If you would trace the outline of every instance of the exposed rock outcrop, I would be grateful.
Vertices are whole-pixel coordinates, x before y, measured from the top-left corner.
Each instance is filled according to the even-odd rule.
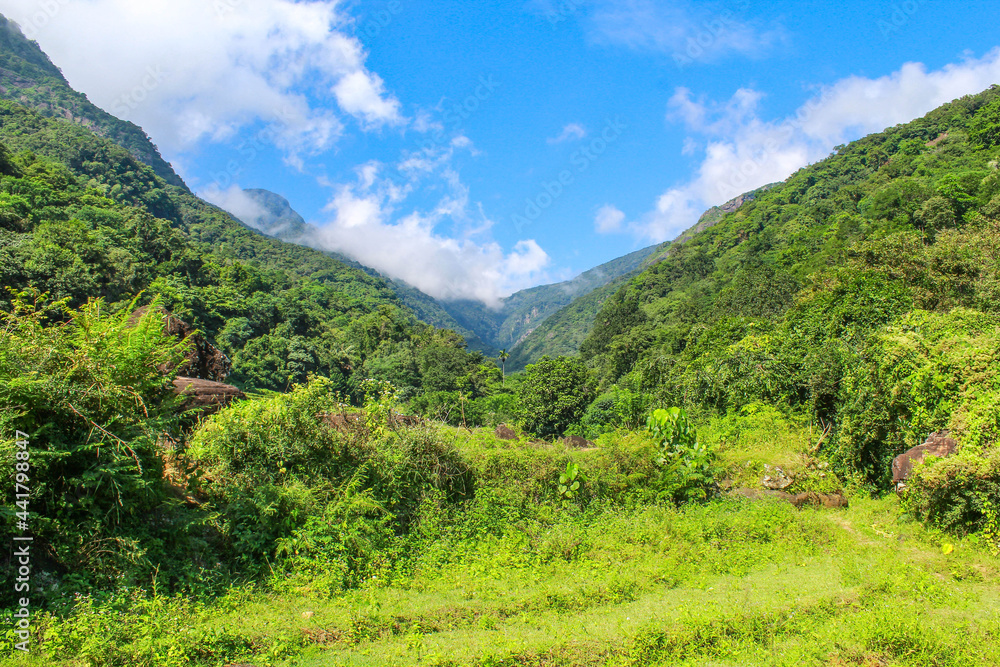
[[[191,347],[185,355],[185,361],[175,368],[166,366],[157,369],[165,374],[175,370],[181,376],[219,382],[224,381],[231,371],[231,362],[223,352],[213,345],[186,322],[162,309],[158,309],[165,321],[165,332],[180,339],[190,338]],[[145,306],[132,313],[130,323],[136,322],[149,311],[149,306]]]
[[[233,386],[200,378],[184,377],[178,377],[173,380],[174,391],[184,399],[184,408],[189,409],[202,408],[202,414],[214,414],[234,401],[245,399],[245,393]]]
[[[563,443],[567,445],[567,446],[584,449],[596,448],[596,444],[580,436],[567,436],[562,439]]]
[[[754,500],[765,498],[772,498],[788,502],[797,507],[812,506],[831,508],[845,508],[849,506],[847,498],[841,493],[825,493],[807,492],[792,494],[777,490],[763,490],[743,488],[730,490],[730,494]]]
[[[924,461],[928,456],[947,457],[955,452],[958,445],[957,441],[951,438],[948,429],[932,433],[924,443],[913,448],[896,457],[892,463],[893,480],[897,490],[901,489],[912,473],[914,466]]]
[[[502,424],[496,427],[495,432],[496,437],[502,440],[515,440],[519,437],[516,432],[505,424]]]

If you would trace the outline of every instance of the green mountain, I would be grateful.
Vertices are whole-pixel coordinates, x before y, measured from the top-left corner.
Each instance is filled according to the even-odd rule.
[[[477,301],[440,301],[431,299],[433,304],[428,303],[427,295],[394,281],[401,300],[416,312],[423,312],[429,317],[428,322],[437,322],[461,332],[471,332],[470,346],[492,355],[501,349],[508,349],[513,358],[523,341],[549,316],[579,299],[623,276],[632,273],[660,247],[652,246],[634,252],[589,270],[568,281],[522,290],[502,300],[500,308],[495,310]]]
[[[634,252],[591,269],[568,281],[523,290],[504,299],[498,309],[491,308],[480,302],[471,300],[449,301],[439,300],[402,281],[392,279],[333,251],[327,254],[389,282],[399,299],[423,321],[436,327],[450,329],[462,335],[470,347],[493,356],[501,349],[508,349],[512,356],[511,368],[519,369],[539,357],[533,354],[535,347],[524,349],[521,345],[544,320],[575,301],[635,273],[666,246],[652,246]],[[241,213],[241,222],[271,236],[293,243],[312,245],[311,228],[284,197],[264,189],[248,189],[244,191],[260,210]],[[593,318],[597,308],[593,308],[582,329],[578,326],[573,332],[575,342],[570,347],[562,346],[554,354],[575,353]],[[553,350],[543,346],[542,354],[552,354]]]
[[[271,236],[292,242],[301,239],[309,233],[310,227],[301,216],[293,210],[287,199],[273,192],[263,189],[244,189],[243,192],[260,208],[249,215],[239,216],[241,221],[251,227]]]
[[[962,433],[997,430],[997,352],[990,341],[1000,330],[1000,86],[952,102],[916,120],[838,148],[829,158],[803,169],[668,250],[667,257],[636,276],[605,301],[580,351],[606,388],[616,384],[650,395],[663,404],[683,405],[696,414],[721,414],[770,403],[807,416],[829,432],[826,444],[833,459],[872,484],[885,484],[891,458],[940,428]]]
[[[585,291],[523,335],[513,347],[507,365],[513,372],[522,369],[528,364],[544,356],[572,355],[578,353],[594,322],[597,315],[605,301],[613,295],[628,281],[643,271],[666,257],[671,244],[683,243],[699,232],[709,228],[721,220],[725,214],[738,210],[742,206],[773,186],[772,184],[751,192],[745,193],[719,206],[712,207],[701,216],[695,226],[685,232],[672,242],[651,247],[625,257],[642,259],[640,264],[589,291]],[[621,268],[630,266],[630,261],[624,263]]]
[[[253,230],[222,210],[194,196],[186,187],[166,181],[128,149],[74,116],[48,114],[12,101],[0,101],[0,283],[13,290],[0,293],[0,310],[11,310],[18,292],[47,295],[42,302],[64,300],[71,309],[102,297],[113,311],[157,299],[167,309],[199,329],[233,361],[231,381],[243,388],[283,390],[314,375],[326,376],[345,394],[357,395],[364,378],[390,379],[408,398],[426,390],[449,390],[466,374],[477,372],[483,357],[465,352],[460,337],[419,321],[385,280],[355,265],[309,247],[287,243]],[[34,76],[52,64],[9,23],[3,22],[6,42],[0,45],[0,86],[9,91],[25,78],[10,72],[26,72]],[[291,228],[300,222],[278,199],[259,194],[267,217]],[[86,100],[55,86],[51,90],[54,100]]]
[[[144,131],[132,123],[118,119],[91,103],[86,96],[72,89],[58,69],[34,42],[28,41],[15,23],[0,15],[0,98],[13,101],[30,108],[43,116],[62,119],[81,126],[125,148],[135,159],[152,168],[155,174],[171,185],[186,187],[180,178],[163,158]]]
[[[625,283],[644,269],[663,258],[670,244],[665,243],[651,248],[653,252],[645,254],[640,265],[628,272],[615,277],[610,281],[575,298],[569,303],[547,317],[537,326],[525,334],[511,350],[507,365],[513,372],[521,369],[543,356],[575,355],[592,327],[595,318],[603,303]]]

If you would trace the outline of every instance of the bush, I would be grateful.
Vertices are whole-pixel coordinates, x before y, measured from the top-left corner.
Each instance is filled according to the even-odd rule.
[[[907,510],[917,518],[941,529],[960,534],[974,533],[986,529],[992,508],[1000,508],[1000,450],[995,450],[985,455],[966,449],[956,455],[938,460],[929,459],[922,465],[916,467],[903,492],[903,502]]]
[[[520,421],[526,430],[540,437],[559,436],[582,417],[593,393],[590,375],[585,365],[578,358],[564,357],[554,358],[544,357],[535,364],[528,365],[518,389],[518,406],[517,413]]]
[[[183,344],[166,334],[155,304],[141,318],[130,318],[135,302],[112,314],[102,300],[88,302],[77,311],[59,303],[46,303],[43,296],[28,292],[15,296],[12,312],[0,313],[0,452],[6,470],[14,470],[16,431],[27,433],[29,487],[30,529],[39,548],[35,575],[43,580],[71,570],[80,575],[83,582],[133,580],[152,572],[156,560],[177,555],[160,551],[166,545],[176,547],[180,516],[169,507],[161,480],[163,467],[158,441],[164,433],[176,432],[178,402],[160,369],[174,367],[183,357]],[[0,520],[4,534],[15,534],[16,507],[4,505]],[[6,577],[11,562],[5,559],[0,569]],[[10,590],[0,593],[0,603],[8,599]]]
[[[718,472],[714,453],[698,441],[696,432],[683,409],[674,407],[669,409],[656,409],[649,418],[647,426],[658,446],[656,462],[662,469],[661,493],[677,502],[706,499],[715,488],[715,477]]]

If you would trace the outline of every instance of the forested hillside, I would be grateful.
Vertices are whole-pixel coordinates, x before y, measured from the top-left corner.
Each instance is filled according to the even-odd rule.
[[[550,310],[586,293],[524,340],[582,354],[541,358],[510,376],[516,358],[469,352],[459,334],[419,321],[384,279],[335,256],[261,234],[161,177],[130,150],[82,124],[0,100],[0,421],[0,452],[9,500],[0,508],[0,534],[17,547],[0,556],[1,578],[25,585],[0,588],[0,664],[165,667],[239,665],[624,666],[694,664],[963,666],[999,664],[1000,512],[1000,88],[995,87],[839,149],[833,156],[707,217],[683,241],[641,251],[566,283],[514,295],[504,317],[472,307],[453,317],[431,301],[416,312],[519,339]],[[199,402],[181,368],[211,342],[233,361],[223,399]],[[932,433],[949,450],[906,459],[911,469],[891,486],[892,458]],[[302,224],[284,201],[258,191],[268,211],[261,226]],[[13,50],[53,77],[48,61],[14,44]],[[177,333],[163,309],[194,326]]]
[[[841,147],[830,158],[800,171],[671,251],[668,257],[629,282],[605,303],[581,350],[584,358],[597,373],[603,388],[618,384],[701,414],[724,414],[761,401],[806,415],[832,430],[824,446],[840,464],[871,484],[886,485],[890,459],[935,429],[948,427],[973,441],[994,440],[1000,430],[997,387],[1000,272],[1000,91],[996,86],[981,94],[962,98],[914,121]]]
[[[233,383],[247,389],[284,389],[314,373],[329,377],[344,390],[357,390],[351,378],[373,374],[379,358],[395,356],[407,368],[407,382],[399,382],[411,395],[421,387],[418,351],[427,347],[443,346],[463,359],[458,366],[472,372],[482,357],[466,357],[461,339],[418,322],[397,300],[390,286],[380,279],[318,251],[263,236],[177,186],[167,184],[121,148],[78,125],[44,118],[20,105],[0,102],[0,142],[6,146],[5,173],[2,181],[4,233],[0,253],[3,284],[14,289],[35,288],[75,307],[94,297],[122,305],[143,291],[146,302],[158,294],[164,307],[201,330],[234,361]],[[4,293],[0,298],[9,305],[12,294]]]
[[[86,96],[72,89],[59,70],[34,42],[29,42],[14,23],[0,15],[0,98],[14,101],[31,108],[44,116],[64,119],[83,126],[125,148],[139,161],[151,167],[158,176],[173,185],[185,187],[183,182],[164,160],[143,130],[134,124],[115,117],[91,103]]]

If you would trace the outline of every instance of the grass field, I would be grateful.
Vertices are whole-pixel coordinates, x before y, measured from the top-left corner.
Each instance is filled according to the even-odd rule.
[[[499,483],[482,489],[459,514],[430,498],[409,538],[362,585],[343,591],[320,568],[274,577],[267,587],[241,588],[206,603],[128,590],[110,599],[82,601],[67,619],[46,618],[43,654],[2,664],[159,666],[210,665],[498,665],[783,665],[1000,665],[1000,562],[972,538],[959,539],[930,531],[904,516],[894,495],[875,500],[855,493],[848,509],[796,508],[782,501],[722,497],[676,508],[667,503],[594,500],[582,508],[553,502],[520,503]],[[712,430],[729,471],[759,468],[754,449],[789,467],[807,468],[809,434],[781,430],[764,423],[727,436]],[[616,460],[612,452],[561,452],[554,458],[526,443],[522,454],[537,468],[554,467],[558,457],[572,455],[583,462]],[[499,444],[452,434],[472,461]],[[770,451],[759,441],[769,431]]]

